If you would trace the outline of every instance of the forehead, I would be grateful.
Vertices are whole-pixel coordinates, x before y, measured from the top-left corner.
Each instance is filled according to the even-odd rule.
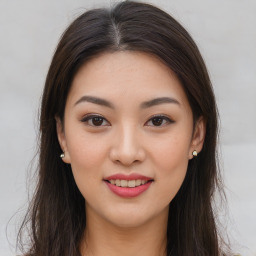
[[[124,51],[109,53],[105,53],[94,58],[84,64],[77,73],[74,78],[68,98],[68,100],[74,102],[80,97],[86,95],[91,95],[106,98],[111,101],[120,100],[121,98],[132,99],[136,99],[139,101],[147,100],[152,98],[168,96],[174,97],[182,104],[188,106],[187,98],[180,82],[174,72],[156,57],[152,55],[140,52]]]

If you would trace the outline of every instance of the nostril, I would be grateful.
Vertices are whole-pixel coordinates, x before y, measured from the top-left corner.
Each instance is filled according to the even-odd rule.
[[[119,163],[125,166],[129,166],[135,163],[139,163],[143,161],[144,161],[146,155],[142,144],[138,142],[138,140],[133,139],[128,136],[129,138],[126,137],[125,139],[120,138],[118,142],[111,147],[109,154],[110,160],[116,163]]]

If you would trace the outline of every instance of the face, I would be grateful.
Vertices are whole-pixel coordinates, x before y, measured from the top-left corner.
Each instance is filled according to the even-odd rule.
[[[144,53],[125,51],[127,52],[106,53],[91,60],[82,66],[74,78],[66,103],[64,118],[64,124],[57,119],[57,129],[59,142],[65,154],[63,161],[71,165],[75,180],[78,187],[85,199],[87,216],[91,216],[120,227],[135,227],[161,216],[167,216],[169,204],[179,190],[186,174],[188,162],[192,157],[193,150],[201,151],[204,135],[204,121],[199,119],[193,131],[193,121],[192,112],[185,94],[179,81],[174,73],[155,57]]]

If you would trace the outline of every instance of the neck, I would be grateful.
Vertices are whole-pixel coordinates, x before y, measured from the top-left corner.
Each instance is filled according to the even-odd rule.
[[[100,256],[104,255],[113,256],[131,256],[129,255],[138,256],[166,256],[166,246],[167,240],[166,235],[167,231],[168,211],[164,211],[161,215],[145,223],[138,227],[121,227],[114,225],[95,215],[91,215],[87,211],[87,223],[83,242],[81,248],[82,256]]]

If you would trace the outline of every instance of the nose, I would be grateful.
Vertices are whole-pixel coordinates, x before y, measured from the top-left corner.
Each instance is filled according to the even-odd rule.
[[[112,142],[112,146],[110,152],[110,157],[113,162],[119,163],[126,166],[130,166],[135,163],[143,162],[145,159],[146,155],[145,150],[143,146],[143,143],[138,133],[135,128],[130,127],[126,127],[121,129],[115,134],[115,137]]]

